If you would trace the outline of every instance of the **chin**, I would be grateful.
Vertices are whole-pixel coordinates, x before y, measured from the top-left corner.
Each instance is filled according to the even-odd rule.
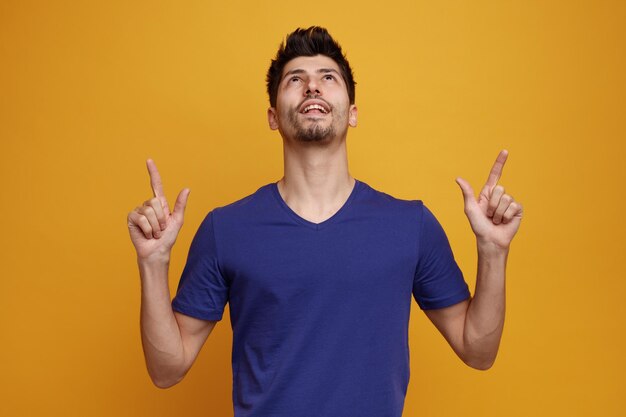
[[[307,129],[298,129],[294,137],[300,142],[320,142],[331,141],[335,134],[334,129],[330,128],[323,128],[319,126],[314,126]]]

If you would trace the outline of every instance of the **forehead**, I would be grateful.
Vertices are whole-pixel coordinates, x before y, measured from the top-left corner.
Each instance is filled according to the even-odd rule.
[[[332,59],[323,55],[317,55],[315,56],[303,56],[292,59],[284,66],[282,76],[288,72],[293,70],[300,69],[310,72],[316,72],[317,70],[322,68],[333,69],[340,73],[339,65]]]

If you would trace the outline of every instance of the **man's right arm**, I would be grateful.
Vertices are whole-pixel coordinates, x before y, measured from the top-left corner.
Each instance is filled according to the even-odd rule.
[[[168,281],[169,260],[138,260],[142,288],[141,295],[141,302],[140,323],[142,344],[148,372],[154,384],[160,388],[167,388],[181,381],[195,360],[201,348],[217,323],[213,321],[202,320],[172,311]]]
[[[148,159],[147,164],[154,196],[129,213],[127,219],[131,240],[136,250],[141,282],[141,301],[140,322],[142,343],[148,371],[153,383],[160,388],[165,388],[180,382],[195,360],[200,349],[217,322],[198,319],[172,311],[168,280],[168,273],[171,250],[183,224],[184,211],[189,193],[189,189],[183,189],[179,194],[171,214],[163,190],[160,175],[153,161]]]

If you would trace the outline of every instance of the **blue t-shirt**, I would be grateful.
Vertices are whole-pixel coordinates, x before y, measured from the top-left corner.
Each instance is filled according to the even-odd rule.
[[[421,309],[443,308],[470,298],[468,287],[454,259],[445,233],[431,212],[419,201],[399,200],[356,180],[354,188],[344,205],[332,217],[318,224],[305,220],[287,206],[274,182],[259,188],[255,193],[229,205],[215,209],[206,216],[192,242],[187,261],[172,306],[178,312],[204,320],[221,320],[225,305],[228,301],[233,335],[232,360],[234,416],[240,417],[401,417],[409,380],[408,325],[412,295]]]

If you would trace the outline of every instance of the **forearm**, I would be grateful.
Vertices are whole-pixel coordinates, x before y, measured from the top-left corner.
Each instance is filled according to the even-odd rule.
[[[172,310],[168,282],[169,259],[162,258],[158,260],[138,260],[141,282],[141,302],[140,321],[142,344],[148,371],[154,384],[163,388],[170,386],[178,382],[184,376],[184,350],[180,330]]]
[[[472,366],[481,369],[488,369],[493,363],[496,357],[503,330],[505,314],[505,272],[508,253],[508,249],[497,248],[491,245],[482,244],[478,242],[478,261],[476,285],[474,296],[470,302],[466,316],[463,337],[466,362]]]

